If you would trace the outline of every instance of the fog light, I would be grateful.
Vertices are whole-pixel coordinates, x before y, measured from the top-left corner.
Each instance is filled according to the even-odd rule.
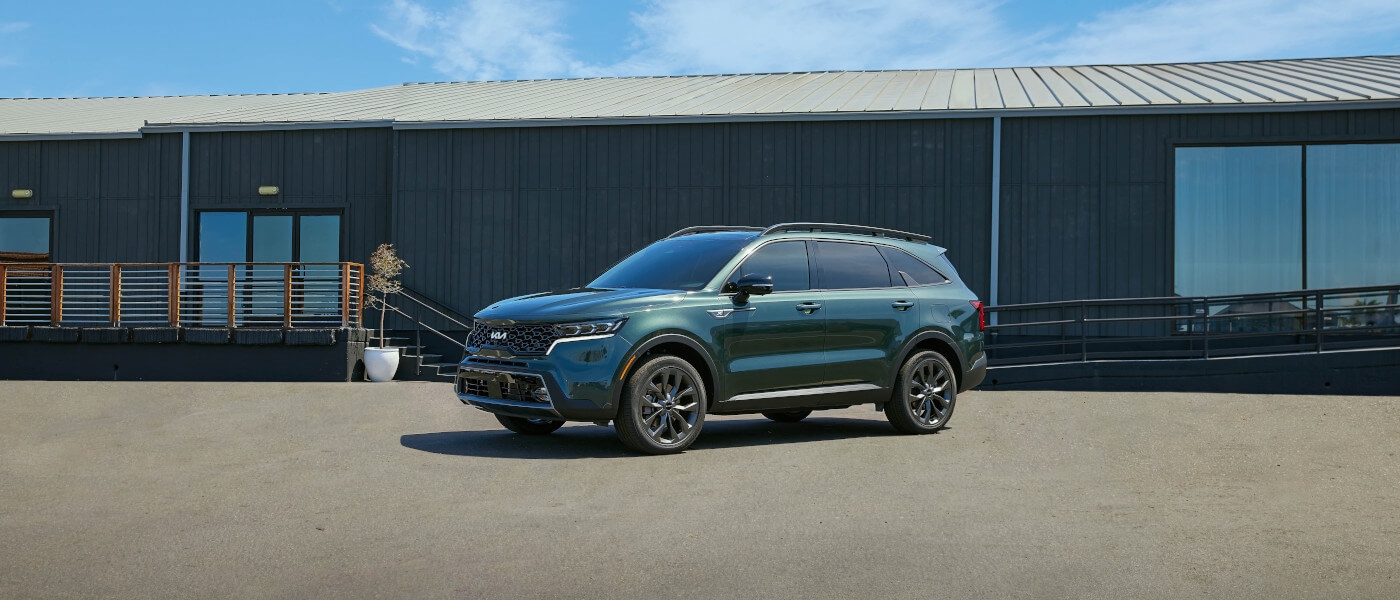
[[[549,403],[551,398],[548,390],[544,387],[539,387],[532,392],[532,396],[539,402],[544,403]]]

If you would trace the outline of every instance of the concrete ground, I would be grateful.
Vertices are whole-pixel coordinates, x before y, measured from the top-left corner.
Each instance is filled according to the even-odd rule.
[[[215,597],[462,597],[851,598],[1398,597],[1400,588],[1400,398],[1011,392],[976,392],[963,396],[948,430],[928,437],[899,436],[870,407],[820,413],[800,425],[779,425],[757,417],[715,417],[691,451],[672,457],[644,457],[625,454],[611,429],[576,423],[541,439],[509,434],[485,413],[459,405],[447,384],[233,384],[0,382],[0,597],[210,598]]]

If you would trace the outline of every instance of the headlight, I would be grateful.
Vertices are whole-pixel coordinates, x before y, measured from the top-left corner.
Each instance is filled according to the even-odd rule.
[[[602,335],[609,335],[618,331],[627,321],[626,317],[610,319],[575,323],[559,324],[554,327],[560,337],[572,337]]]

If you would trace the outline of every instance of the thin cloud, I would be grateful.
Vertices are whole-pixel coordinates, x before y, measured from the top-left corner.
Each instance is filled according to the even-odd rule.
[[[1400,2],[1367,0],[1336,0],[1329,2],[1287,3],[1268,0],[1236,0],[1228,3],[1215,0],[1175,0],[1140,4],[1100,14],[1091,22],[1081,23],[1063,39],[1039,47],[1042,61],[1057,64],[1084,64],[1232,60],[1316,56],[1339,53],[1357,53],[1362,44],[1379,36],[1395,36],[1400,30]]]
[[[1222,60],[1362,53],[1366,43],[1393,41],[1400,33],[1400,3],[1374,0],[1337,0],[1327,3],[1287,3],[1269,0],[1153,0],[1102,13],[1076,25],[1050,24],[1043,30],[1012,30],[1002,13],[1013,8],[992,0],[765,0],[652,0],[630,18],[634,29],[630,39],[617,41],[630,53],[619,62],[595,63],[579,57],[562,28],[567,6],[556,0],[465,0],[449,11],[436,11],[412,0],[392,0],[383,23],[372,26],[375,33],[407,51],[406,61],[427,60],[435,69],[457,80],[857,69],[936,68]]]
[[[512,2],[485,0],[470,0],[449,11],[438,12],[410,0],[395,0],[388,8],[389,18],[387,24],[371,26],[375,33],[404,49],[431,59],[435,69],[457,78],[488,80],[509,77],[536,78],[579,75],[586,67],[575,59],[566,45],[567,38],[560,31],[559,15],[563,12],[563,5],[545,0],[527,0]]]
[[[5,22],[0,24],[0,34],[7,34],[16,33],[24,30],[30,27],[30,23],[24,22]]]

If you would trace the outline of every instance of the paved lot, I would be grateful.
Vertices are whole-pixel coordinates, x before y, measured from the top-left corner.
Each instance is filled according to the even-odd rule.
[[[546,438],[527,438],[503,432],[489,415],[458,405],[446,384],[0,383],[0,597],[650,597],[669,598],[1396,597],[1400,588],[1400,398],[1323,398],[1181,394],[977,393],[964,396],[949,429],[935,436],[900,437],[870,408],[821,413],[804,424],[778,425],[759,418],[722,417],[711,421],[694,449],[676,457],[625,455],[609,428],[573,424]]]

